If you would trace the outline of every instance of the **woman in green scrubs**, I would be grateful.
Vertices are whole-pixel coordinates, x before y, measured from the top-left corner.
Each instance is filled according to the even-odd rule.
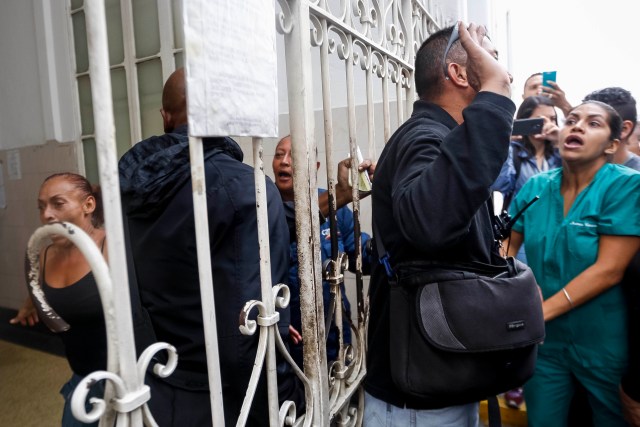
[[[559,149],[563,164],[562,168],[539,174],[531,178],[519,192],[511,208],[512,213],[517,212],[537,195],[541,198],[528,208],[513,227],[508,250],[508,255],[515,255],[524,241],[528,260],[541,290],[547,337],[539,349],[535,374],[525,387],[529,427],[566,426],[569,406],[573,393],[573,384],[577,381],[586,388],[596,426],[625,426],[618,391],[619,383],[627,365],[627,313],[622,289],[616,285],[621,279],[628,264],[640,247],[640,174],[626,167],[608,163],[608,159],[618,148],[622,120],[610,106],[596,101],[588,101],[574,108],[567,117],[560,134]]]

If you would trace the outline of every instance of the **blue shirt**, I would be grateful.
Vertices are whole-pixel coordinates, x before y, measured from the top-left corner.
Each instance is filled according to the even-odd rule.
[[[499,176],[491,188],[495,191],[499,191],[506,196],[514,197],[531,177],[545,171],[561,167],[562,162],[557,150],[554,150],[551,156],[546,158],[542,168],[538,166],[535,156],[531,156],[524,148],[521,142],[517,141],[511,141],[507,160],[503,165]],[[516,170],[515,155],[519,160],[519,171]]]
[[[349,269],[355,272],[355,254],[356,248],[355,244],[353,212],[346,206],[337,210],[337,230],[338,250],[347,254],[349,259]],[[298,275],[298,267],[297,244],[295,234],[291,235],[289,273],[289,285],[291,292],[290,302],[291,314],[291,325],[301,333],[300,286]],[[331,258],[331,245],[330,222],[327,220],[320,225],[320,250],[322,263]],[[337,325],[332,324],[327,336],[327,361],[337,360],[339,346],[339,338]],[[350,304],[346,296],[344,285],[342,283],[342,303],[345,309],[343,316],[343,341],[346,345],[351,342],[351,331],[348,319],[350,315]],[[367,272],[370,268],[370,256],[365,249],[370,236],[365,233],[361,233],[363,272]],[[330,284],[323,280],[323,299],[325,319],[328,313],[330,298]],[[290,353],[299,366],[302,366],[302,343],[290,346]],[[290,226],[290,232],[295,233],[295,229]],[[291,213],[292,209],[287,209],[287,216]],[[288,218],[288,222],[292,223],[292,218]],[[320,194],[327,190],[319,190]]]

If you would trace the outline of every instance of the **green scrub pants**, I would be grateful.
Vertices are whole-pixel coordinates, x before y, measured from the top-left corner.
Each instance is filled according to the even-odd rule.
[[[599,427],[627,426],[622,416],[622,411],[618,389],[621,377],[626,366],[604,367],[583,367],[574,349],[566,348],[558,354],[539,354],[534,376],[525,384],[524,388],[529,427],[566,427],[570,403],[574,393],[574,380],[580,382],[587,390],[589,403],[593,413],[593,425]]]

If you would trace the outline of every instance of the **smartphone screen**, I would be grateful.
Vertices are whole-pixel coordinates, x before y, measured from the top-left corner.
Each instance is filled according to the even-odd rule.
[[[512,135],[533,135],[541,133],[544,123],[544,118],[530,118],[528,119],[523,119],[515,120],[513,124]]]
[[[542,72],[542,85],[548,87],[552,87],[546,82],[551,81],[556,82],[556,71],[544,71],[546,72]]]

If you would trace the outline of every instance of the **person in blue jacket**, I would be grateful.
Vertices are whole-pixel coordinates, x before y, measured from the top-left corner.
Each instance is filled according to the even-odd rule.
[[[509,200],[512,200],[529,178],[541,172],[560,167],[561,161],[556,145],[559,130],[556,111],[553,102],[547,97],[538,95],[526,98],[517,110],[516,119],[543,118],[544,122],[543,128],[540,134],[519,136],[510,142],[508,159],[503,165],[499,176],[493,186],[493,190],[503,193],[505,202],[503,208],[508,209]]]
[[[291,342],[291,356],[301,368],[303,354],[301,330],[300,287],[298,276],[298,264],[295,222],[293,183],[293,168],[291,154],[291,137],[288,135],[281,139],[277,145],[272,165],[276,184],[284,203],[290,231],[289,285],[291,290]],[[347,254],[349,259],[349,271],[355,271],[356,244],[355,240],[353,212],[345,205],[352,201],[352,191],[347,179],[351,161],[347,159],[340,162],[338,166],[338,182],[336,186],[337,223],[338,235],[337,239],[339,251]],[[331,246],[330,223],[328,219],[329,213],[328,191],[319,188],[319,206],[321,218],[320,236],[321,240],[321,259],[323,263],[331,257]],[[333,321],[327,337],[327,360],[331,362],[337,359],[339,350],[339,330]],[[341,284],[342,298],[343,315],[343,342],[347,344],[351,343],[350,314],[350,303],[346,296],[344,284]],[[361,239],[363,273],[368,274],[370,267],[370,236],[362,232]],[[325,318],[329,315],[330,295],[330,284],[323,280],[323,297]],[[375,167],[368,159],[358,166],[361,171],[366,170],[372,175]],[[321,164],[317,162],[318,169]]]

